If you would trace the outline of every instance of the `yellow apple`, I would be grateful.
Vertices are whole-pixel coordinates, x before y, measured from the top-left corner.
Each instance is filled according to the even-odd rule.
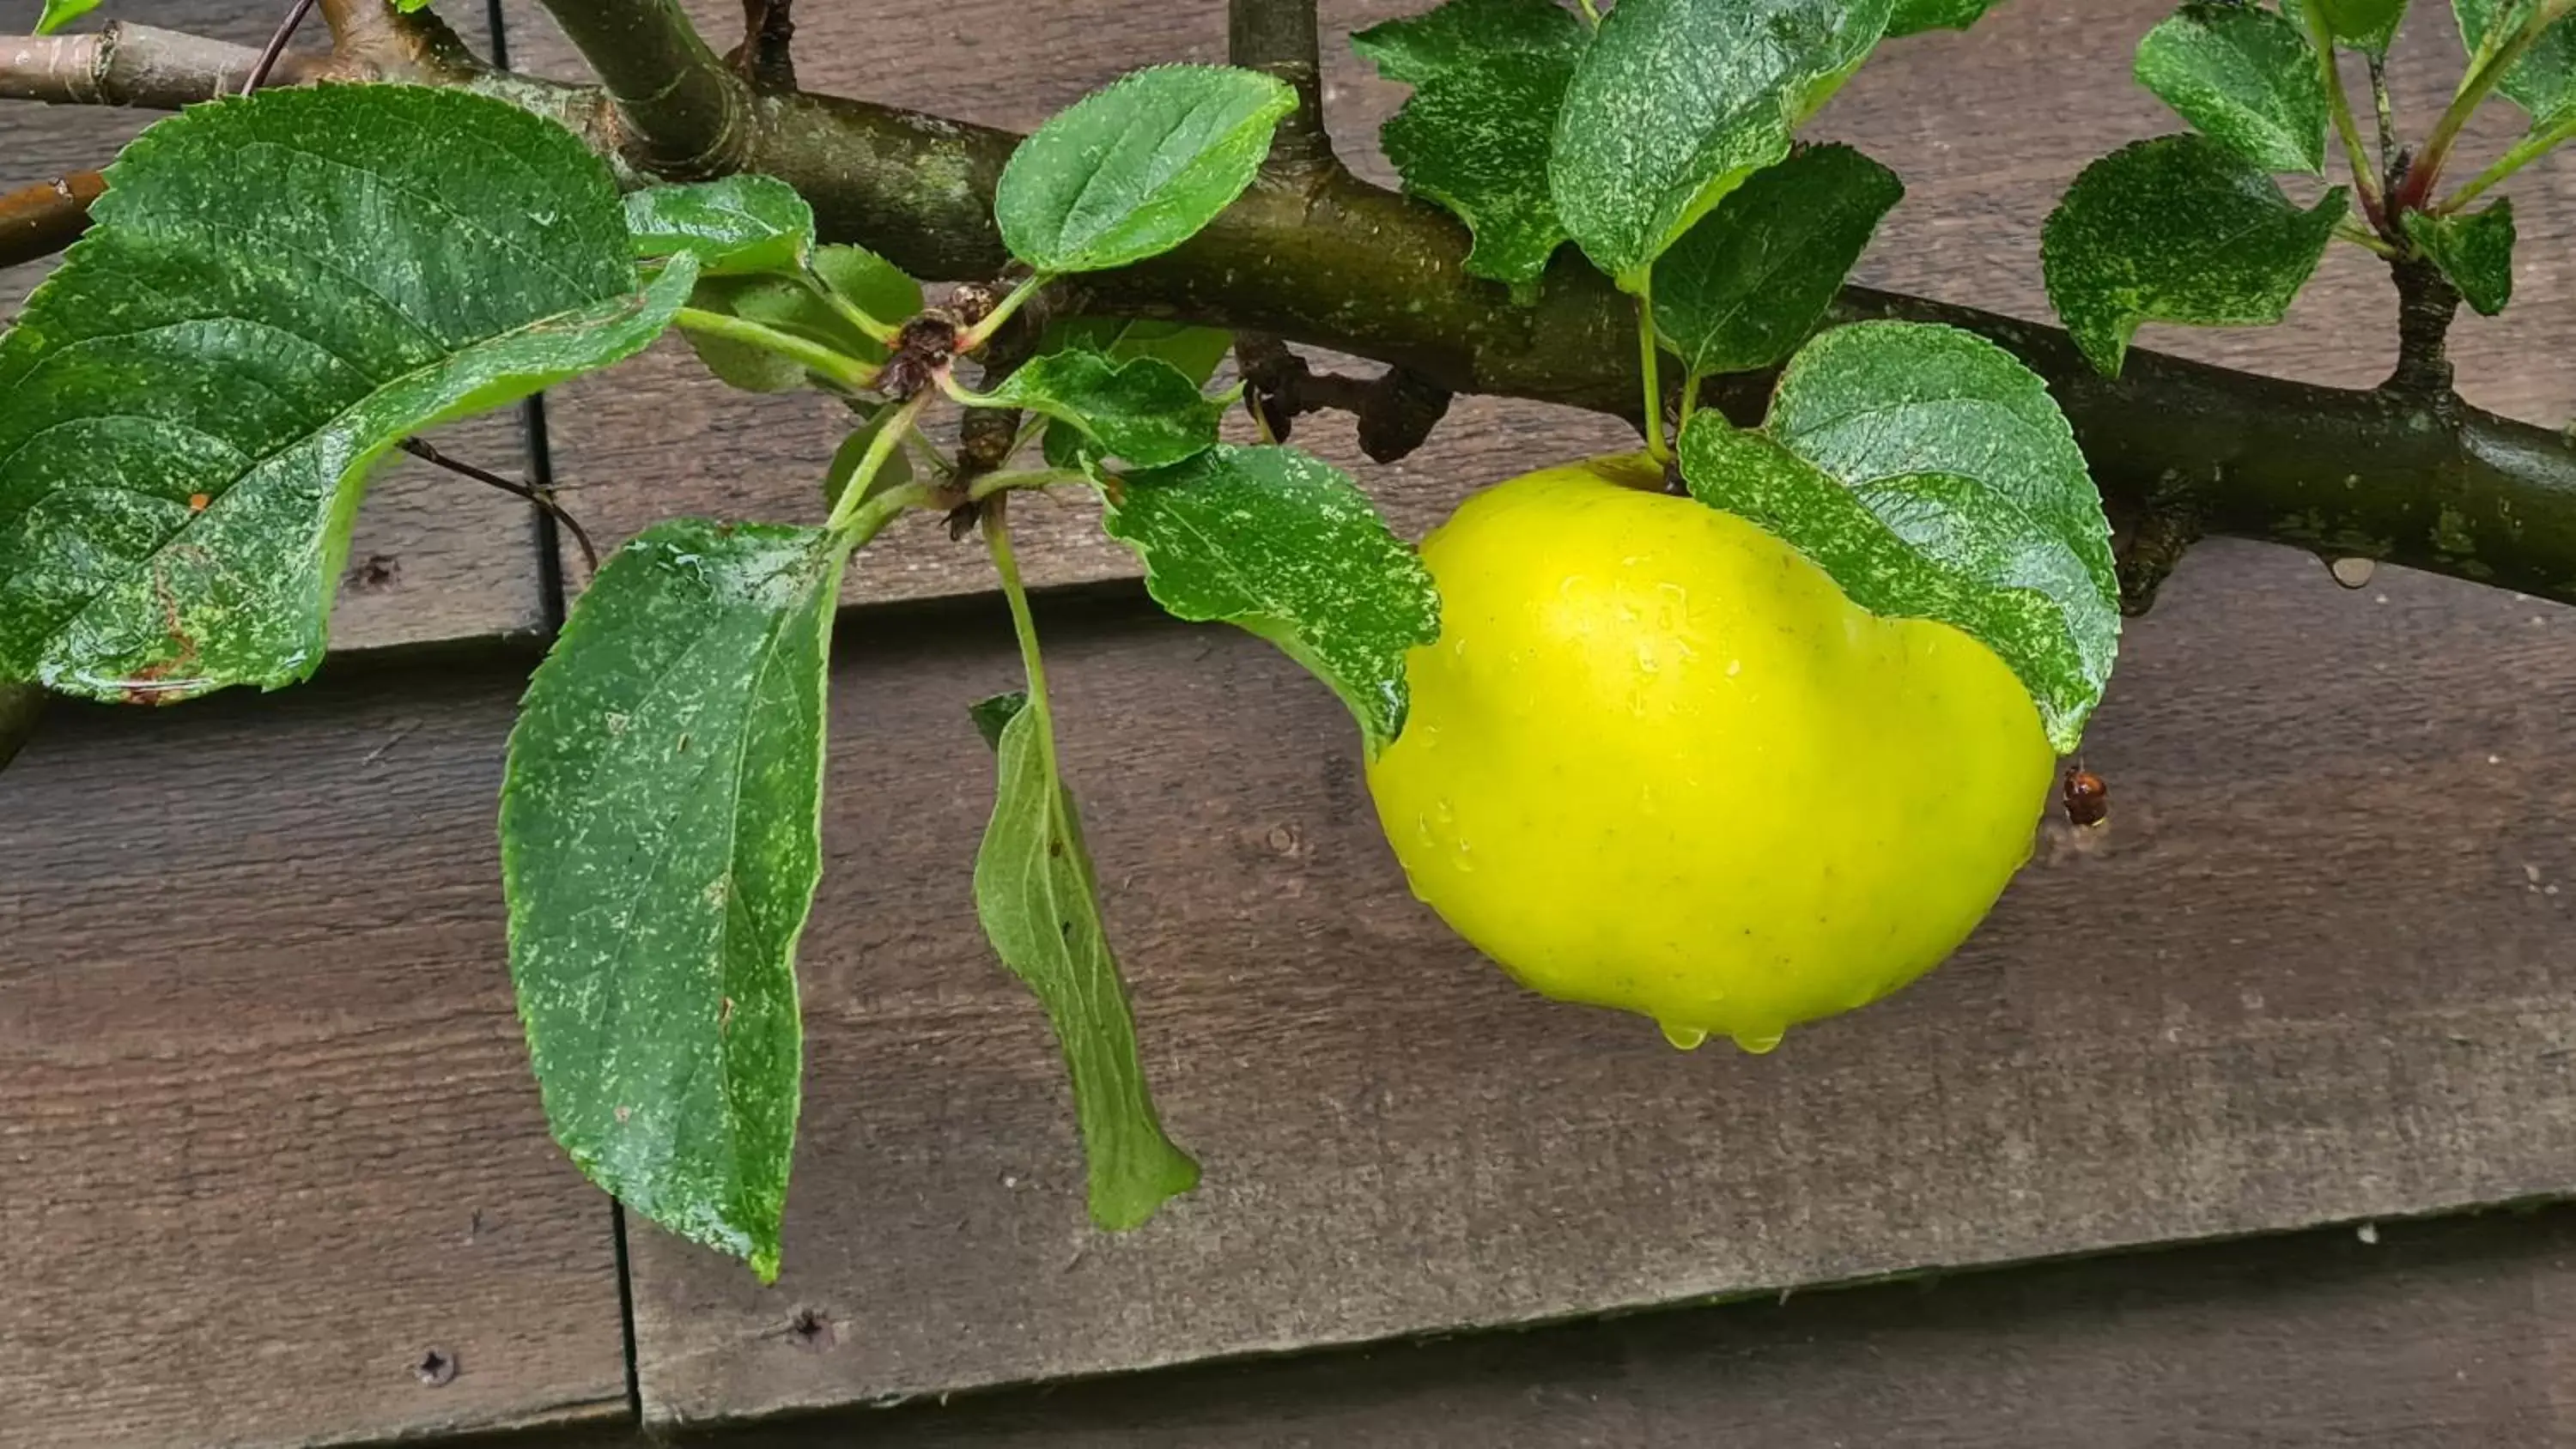
[[[1851,602],[1826,574],[1757,525],[1662,490],[1660,469],[1641,457],[1610,457],[1530,474],[1471,497],[1422,547],[1443,599],[1442,635],[1408,657],[1409,723],[1367,774],[1383,827],[1418,897],[1521,982],[1548,996],[1644,1013],[1686,1048],[1716,1033],[1765,1052],[1792,1026],[1868,1004],[1931,970],[1968,936],[2027,857],[2055,775],[2055,757],[2028,691],[1989,648],[1944,623],[1878,618]]]

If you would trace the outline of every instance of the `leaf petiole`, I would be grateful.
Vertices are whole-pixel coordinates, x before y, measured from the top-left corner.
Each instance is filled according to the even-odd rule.
[[[1041,289],[1054,278],[1048,273],[1038,271],[1020,283],[985,317],[957,339],[954,350],[958,354],[971,353],[990,341],[1005,323]]]
[[[1601,23],[1602,17],[1595,0],[1577,0],[1584,19],[1588,26],[1597,30]]]
[[[1692,369],[1687,374],[1680,400],[1675,432],[1676,439],[1686,431],[1697,409],[1700,394],[1708,374],[1703,370]]]
[[[778,354],[851,391],[863,391],[875,385],[879,369],[823,345],[751,320],[691,307],[681,307],[673,319],[680,328]]]
[[[1006,494],[997,494],[986,500],[981,512],[981,526],[1013,623],[1026,679],[1029,708],[1044,712],[1047,707],[1047,689],[1034,622],[1008,528]],[[1051,730],[1042,733],[1040,741],[1048,777],[1057,775]]]
[[[1659,345],[1653,321],[1650,281],[1641,278],[1636,294],[1644,409],[1644,422],[1648,455],[1659,464],[1669,463],[1672,455],[1664,433],[1662,395],[1659,376]]]
[[[2472,115],[2550,26],[2576,11],[2576,0],[2541,0],[2522,25],[2501,41],[2502,27],[2489,29],[2454,95],[2410,168],[2410,177],[2422,177],[2421,182],[2410,181],[2409,189],[2420,198],[2437,179],[2450,149]]]
[[[828,520],[826,528],[862,544],[896,514],[926,498],[927,490],[919,485],[891,489],[870,498],[869,486],[932,397],[926,391],[901,404],[879,429],[844,489]]]
[[[1049,487],[1062,484],[1091,482],[1089,476],[1075,471],[1056,469],[1039,469],[995,472],[976,479],[968,490],[969,502],[980,502],[1007,491]]]
[[[2320,6],[2312,4],[2300,8],[2311,46],[2316,55],[2334,126],[2366,212],[2376,224],[2384,215],[2384,194],[2379,176],[2365,148],[2336,59],[2335,43]]]
[[[881,321],[855,304],[830,285],[809,263],[803,268],[800,278],[806,287],[853,327],[877,343],[891,348],[897,341],[901,332],[900,324]]]
[[[2370,251],[2383,258],[2394,260],[2399,256],[2397,249],[2359,225],[2346,220],[2338,222],[2333,230],[2335,236]]]
[[[2572,114],[2554,126],[2526,134],[2485,169],[2432,209],[2437,215],[2448,215],[2454,213],[2525,166],[2576,135],[2576,114]]]

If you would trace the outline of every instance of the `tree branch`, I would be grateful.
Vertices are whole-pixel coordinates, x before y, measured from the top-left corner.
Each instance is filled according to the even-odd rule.
[[[1337,167],[1322,108],[1320,54],[1315,0],[1229,0],[1229,59],[1234,65],[1262,71],[1287,83],[1297,92],[1298,108],[1278,126],[1265,169],[1284,179]]]
[[[0,195],[0,267],[12,266],[54,254],[71,244],[88,226],[88,207],[104,191],[104,179],[98,172],[86,171]]]
[[[755,87],[768,91],[791,92],[798,88],[791,51],[795,27],[792,17],[792,0],[743,0],[745,19],[745,39],[736,59],[737,67]]]
[[[632,142],[625,148],[638,164],[674,179],[698,179],[741,168],[750,95],[742,79],[701,39],[678,0],[541,0],[564,33],[602,81]]]
[[[32,735],[43,713],[47,700],[47,692],[39,686],[0,682],[0,768],[5,768]]]
[[[171,110],[224,93],[239,91],[260,58],[257,49],[124,21],[114,21],[98,32],[65,36],[0,38],[0,100],[19,99],[65,104],[97,104]],[[328,71],[331,62],[315,55],[282,56],[271,78],[278,85],[309,81]]]

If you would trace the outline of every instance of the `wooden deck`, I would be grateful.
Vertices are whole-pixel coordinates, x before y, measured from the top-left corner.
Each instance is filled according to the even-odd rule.
[[[2576,1128],[2576,611],[2390,568],[2346,591],[2308,556],[2233,542],[2198,549],[2131,635],[2087,754],[2119,802],[2106,835],[2052,838],[1969,949],[1917,988],[1762,1056],[1673,1053],[1650,1028],[1516,992],[1409,898],[1369,812],[1346,719],[1321,688],[1249,637],[1162,620],[1079,506],[1028,510],[1064,738],[1167,1119],[1208,1182],[1133,1236],[1090,1231],[1057,1057],[1036,1011],[977,937],[965,877],[991,786],[962,711],[1017,669],[979,554],[909,529],[855,569],[835,667],[826,878],[803,954],[809,1075],[780,1283],[618,1219],[548,1142],[508,994],[492,819],[505,731],[551,609],[535,529],[510,501],[405,467],[378,483],[361,526],[332,663],[313,687],[150,712],[59,706],[0,790],[0,1449],[431,1442],[620,1446],[683,1431],[754,1446],[1649,1446],[2535,1446],[2576,1444],[2576,1206]],[[2166,6],[2137,0],[2013,0],[1973,36],[1907,40],[1854,81],[1819,127],[1890,162],[1912,188],[1864,270],[1870,281],[2041,317],[2035,234],[2063,183],[2097,154],[2173,125],[2126,77],[2128,45]],[[798,58],[807,83],[1023,126],[1130,65],[1221,56],[1222,5],[976,0],[905,9],[806,2]],[[673,347],[548,398],[545,458],[603,545],[667,514],[809,517],[833,419],[820,404],[723,394]],[[2545,422],[2576,415],[2576,168],[2555,163],[2514,190],[2524,243],[2514,311],[2455,334],[2471,399]],[[1426,449],[1393,468],[1358,463],[1346,420],[1302,427],[1418,534],[1474,485],[1621,440],[1612,423],[1516,404],[1464,399]],[[2146,344],[2310,380],[2368,384],[2393,360],[2393,298],[2348,247],[2282,329],[2148,335]],[[0,108],[0,183],[99,161],[138,117]],[[1334,51],[1328,97],[1345,152],[1383,179],[1370,136],[1400,95]],[[2428,117],[2457,63],[2442,6],[2426,3],[2399,71],[2403,109]],[[270,0],[159,0],[142,19],[250,38],[270,24]],[[502,21],[515,61],[569,75],[573,62],[529,3],[507,0]],[[532,457],[524,416],[454,429],[453,451],[507,470]],[[1419,5],[1327,0],[1336,32]],[[739,7],[692,0],[714,33]]]

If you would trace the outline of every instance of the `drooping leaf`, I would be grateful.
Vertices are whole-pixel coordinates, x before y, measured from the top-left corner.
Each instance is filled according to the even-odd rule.
[[[2140,40],[2134,67],[2136,79],[2201,131],[2268,171],[2321,174],[2330,106],[2316,55],[2297,23],[2277,12],[2224,0],[2192,0]]]
[[[510,743],[500,822],[512,970],[528,1042],[553,1134],[588,1178],[680,1237],[746,1258],[763,1281],[773,1279],[800,1092],[801,1032],[793,957],[820,873],[820,807],[827,653],[844,552],[823,530],[677,519],[650,528],[612,556],[577,602],[558,641],[532,680]]]
[[[1352,48],[1388,79],[1418,86],[1446,71],[1471,67],[1499,54],[1553,54],[1572,60],[1588,43],[1588,32],[1571,10],[1553,0],[1448,0],[1429,12],[1384,22],[1351,34]]]
[[[1388,22],[1353,35],[1354,47],[1386,76],[1415,86],[1414,94],[1382,130],[1382,146],[1409,190],[1444,206],[1468,225],[1475,243],[1463,264],[1469,273],[1523,288],[1536,280],[1567,235],[1549,191],[1547,171],[1557,116],[1589,34],[1572,12],[1547,0],[1452,0],[1428,14]]]
[[[760,275],[711,278],[700,283],[689,301],[694,308],[752,320],[867,362],[883,362],[888,350],[848,320],[802,277]],[[911,316],[923,306],[920,284],[862,246],[833,245],[816,248],[810,262],[816,278],[873,318],[894,323]],[[807,385],[805,368],[780,354],[696,331],[683,333],[695,353],[714,375],[729,385],[752,392],[787,392]]]
[[[1966,30],[1986,13],[2000,4],[2003,0],[1895,0],[1885,32],[1889,38],[1906,36],[1937,28]]]
[[[34,34],[50,35],[82,16],[98,8],[103,0],[44,0],[44,7],[37,21]]]
[[[826,472],[823,489],[826,506],[837,506],[886,424],[894,417],[900,405],[887,403],[853,429],[838,446]],[[911,481],[912,467],[907,449],[897,445],[886,457],[865,490],[869,496]]]
[[[1103,354],[1116,361],[1152,356],[1171,365],[1196,385],[1206,385],[1233,344],[1232,334],[1220,329],[1143,318],[1077,317],[1053,321],[1035,349],[1040,353],[1079,348]]]
[[[2138,142],[2092,163],[2075,181],[2043,229],[2043,271],[2049,297],[2077,343],[2099,370],[2116,377],[2135,327],[2147,321],[2217,325],[2277,323],[2316,266],[2347,206],[2347,191],[2333,187],[2313,209],[2301,211],[2263,169],[2207,136],[2179,135]]]
[[[0,341],[0,675],[94,698],[172,700],[235,684],[283,685],[307,676],[323,658],[329,612],[368,465],[412,431],[496,407],[637,352],[662,330],[691,287],[695,260],[677,257],[649,290],[640,290],[621,205],[606,167],[568,131],[501,102],[448,90],[352,86],[277,90],[196,107],[145,132],[113,167],[92,227]]]
[[[2411,210],[2403,215],[2406,232],[2477,312],[2491,317],[2501,312],[2510,301],[2513,284],[2513,255],[2517,238],[2510,198],[2502,198],[2480,212],[2437,217]]]
[[[1655,263],[1652,307],[1657,328],[1693,373],[1739,372],[1768,367],[1786,358],[1820,321],[1886,213],[1903,197],[1903,187],[1893,172],[1848,146],[1808,148],[1750,177]]]
[[[1352,710],[1372,754],[1397,738],[1407,712],[1404,653],[1438,636],[1438,592],[1413,550],[1394,537],[1356,484],[1329,464],[1289,448],[1219,445],[1171,468],[1131,474],[1108,491],[1107,532],[1133,546],[1145,565],[1148,591],[1169,613],[1191,622],[1231,622],[1271,641],[1332,687]]]
[[[1095,352],[1072,349],[1037,355],[984,396],[990,405],[1030,410],[1076,427],[1098,444],[1103,456],[1120,458],[1137,467],[1152,468],[1179,463],[1215,445],[1225,404],[1202,394],[1186,375],[1156,357],[1137,357],[1121,363]]]
[[[2384,58],[2403,19],[2409,0],[2283,0],[2283,11],[2296,15],[2298,6],[2313,4],[2331,38],[2348,48]]]
[[[1631,293],[1646,285],[1655,259],[1744,178],[1786,156],[1792,129],[1823,103],[1870,53],[1888,22],[1891,0],[1623,0],[1607,17],[1579,65],[1558,119],[1549,165],[1551,192],[1566,229],[1596,265]]]
[[[698,258],[702,277],[763,273],[791,274],[804,266],[814,243],[815,222],[809,203],[791,186],[770,176],[740,173],[710,182],[648,187],[626,196],[627,219],[639,259],[658,259],[686,250]]]
[[[1294,91],[1273,77],[1245,69],[1173,64],[1131,73],[1049,119],[1015,149],[997,184],[995,218],[1011,254],[1042,273],[1075,273],[1123,266],[1178,246],[1226,209],[1250,183],[1266,153],[1277,122],[1295,107]]]
[[[1999,347],[1962,330],[1883,321],[1830,330],[1803,350],[1784,373],[1764,435],[1738,431],[1714,415],[1695,417],[1680,445],[1685,480],[1701,501],[1750,518],[1812,559],[1860,605],[1884,616],[1937,618],[1993,648],[2028,686],[2054,744],[2069,753],[2108,681],[2119,634],[2118,594],[2106,520],[2069,428],[2040,379]]]
[[[2533,130],[2547,130],[2563,123],[2576,123],[2576,13],[2552,23],[2501,80],[2499,90],[2533,117]],[[2455,13],[2465,45],[2474,55],[2488,39],[2491,30],[2499,23],[2516,29],[2527,20],[2540,0],[2454,0]]]
[[[1097,880],[1072,797],[1059,778],[1048,710],[1043,701],[1007,695],[984,701],[972,710],[979,731],[996,744],[998,767],[996,805],[974,865],[974,893],[978,917],[998,956],[1039,998],[1065,1055],[1086,1158],[1090,1215],[1101,1228],[1121,1232],[1144,1224],[1165,1201],[1198,1185],[1200,1168],[1166,1136],[1145,1081],[1126,991],[1100,916]]]
[[[999,751],[1004,730],[1010,722],[1027,704],[1028,696],[1025,691],[1011,691],[984,699],[969,706],[968,713],[979,734],[990,749]]]

